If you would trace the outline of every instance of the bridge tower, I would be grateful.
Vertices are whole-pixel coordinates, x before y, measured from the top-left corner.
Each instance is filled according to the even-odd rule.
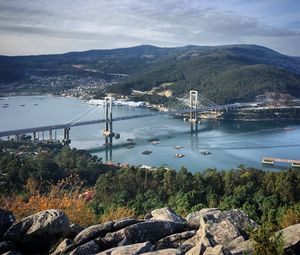
[[[103,130],[103,134],[105,137],[105,145],[112,145],[113,138],[115,134],[114,134],[113,130],[112,121],[112,97],[105,97],[105,129]]]
[[[198,91],[192,90],[190,92],[190,118],[189,120],[191,124],[191,131],[193,134],[194,128],[194,123],[195,125],[195,130],[197,133],[198,129],[198,114],[197,110],[198,104]]]

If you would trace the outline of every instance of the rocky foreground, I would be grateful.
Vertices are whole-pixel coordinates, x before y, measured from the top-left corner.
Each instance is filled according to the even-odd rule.
[[[233,255],[252,254],[253,246],[246,231],[255,228],[259,225],[249,218],[244,212],[236,210],[222,211],[216,208],[203,209],[197,212],[190,214],[184,219],[176,214],[171,208],[161,208],[153,211],[147,215],[144,220],[129,218],[113,221],[91,226],[85,229],[70,223],[68,218],[64,212],[56,210],[43,211],[25,218],[18,223],[14,223],[15,219],[11,212],[0,209],[0,254],[50,254],[54,255],[63,254],[79,255],[84,254],[112,255],[123,254],[129,255],[134,254],[162,254],[215,255]],[[286,254],[300,254],[300,223],[281,230],[284,240]]]

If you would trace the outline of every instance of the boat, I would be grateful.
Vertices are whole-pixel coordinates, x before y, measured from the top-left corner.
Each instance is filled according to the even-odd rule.
[[[177,158],[181,158],[185,156],[186,155],[182,154],[176,153],[175,156]]]
[[[292,165],[292,167],[300,168],[300,163],[293,162]]]
[[[141,153],[144,155],[148,155],[152,153],[152,151],[146,150]]]
[[[129,145],[125,148],[130,149],[131,149],[135,147],[134,145]]]
[[[181,149],[184,147],[182,146],[174,146],[174,149],[178,149],[176,150]]]
[[[199,152],[203,155],[208,155],[213,154],[211,152],[207,151],[201,151],[203,152]]]
[[[286,127],[282,129],[286,130],[284,131],[289,131],[294,129],[290,127]]]
[[[120,139],[120,134],[118,133],[115,134],[115,139]]]
[[[129,142],[133,142],[135,140],[131,138],[128,138],[127,141]]]
[[[274,165],[274,161],[272,160],[267,159],[263,159],[262,162],[263,164],[270,165]]]
[[[156,145],[160,143],[161,142],[157,140],[153,140],[155,141],[149,142],[153,145]]]
[[[24,104],[19,105],[22,107],[27,106]]]
[[[8,108],[8,106],[7,105],[3,105],[2,108]]]

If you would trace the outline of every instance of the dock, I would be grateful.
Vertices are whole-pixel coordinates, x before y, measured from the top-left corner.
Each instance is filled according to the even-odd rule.
[[[295,167],[300,168],[300,160],[298,160],[284,159],[280,158],[264,157],[262,161],[263,164],[272,165],[277,162],[282,163],[286,163],[291,164],[292,167]]]

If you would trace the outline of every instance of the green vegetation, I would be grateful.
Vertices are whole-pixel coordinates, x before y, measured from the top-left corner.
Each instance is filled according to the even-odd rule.
[[[29,179],[42,183],[51,182],[55,183],[60,180],[68,177],[72,175],[78,175],[81,180],[84,180],[86,186],[94,185],[99,175],[110,169],[101,163],[101,159],[91,155],[84,150],[71,149],[67,146],[48,144],[34,144],[23,142],[18,143],[10,142],[0,142],[0,183],[0,193],[3,194],[22,193],[26,184]]]
[[[68,201],[77,198],[80,191],[73,193],[76,186],[62,180],[78,176],[81,190],[95,189],[94,200],[88,203],[88,208],[81,202],[77,204],[89,212],[91,222],[95,222],[96,218],[111,218],[116,210],[122,215],[144,215],[153,209],[168,206],[172,207],[176,212],[184,216],[191,212],[209,207],[217,207],[224,210],[235,209],[240,209],[244,211],[253,219],[267,228],[261,228],[253,237],[259,244],[263,238],[271,237],[276,230],[300,222],[300,172],[292,169],[279,172],[264,171],[241,166],[236,170],[220,171],[210,169],[192,174],[185,167],[177,171],[163,167],[153,170],[136,167],[111,167],[101,163],[100,159],[81,150],[71,149],[66,146],[51,144],[40,144],[0,142],[0,192],[3,198],[12,197],[9,208],[17,208],[16,201],[32,213],[32,209],[27,205],[33,203],[37,210],[47,206],[59,204],[54,191],[63,187],[63,193],[58,193]],[[65,197],[65,192],[68,188],[72,190],[72,196]],[[72,210],[70,202],[66,202],[68,210]],[[40,207],[40,202],[33,201],[43,201],[44,207]],[[279,242],[273,245],[279,247]]]

